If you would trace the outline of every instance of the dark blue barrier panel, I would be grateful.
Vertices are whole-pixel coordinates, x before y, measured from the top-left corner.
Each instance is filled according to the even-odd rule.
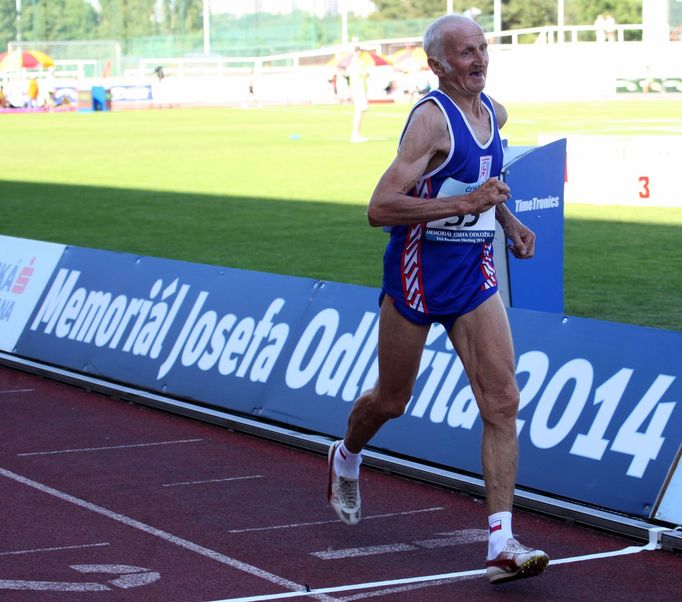
[[[520,260],[510,257],[508,263],[510,303],[511,307],[556,313],[563,313],[564,182],[566,159],[566,140],[562,139],[552,143],[532,149],[505,164],[503,179],[510,187],[512,196],[507,205],[514,215],[537,234],[535,255],[532,261]]]
[[[77,248],[67,249],[17,344],[17,354],[111,379],[333,436],[342,436],[351,404],[359,392],[373,385],[376,375],[377,289]],[[682,334],[516,309],[508,310],[514,333],[522,400],[518,423],[521,449],[519,485],[639,516],[650,516],[682,439],[680,361]],[[387,425],[371,444],[390,451],[480,475],[481,420],[460,363],[440,326],[429,334],[414,395],[404,417]]]

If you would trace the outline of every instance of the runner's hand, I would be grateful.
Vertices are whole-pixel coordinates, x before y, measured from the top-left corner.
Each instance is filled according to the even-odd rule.
[[[476,215],[484,212],[496,205],[506,202],[511,196],[510,188],[507,184],[495,178],[491,178],[485,182],[478,188],[468,194],[468,201],[471,206],[467,213]]]

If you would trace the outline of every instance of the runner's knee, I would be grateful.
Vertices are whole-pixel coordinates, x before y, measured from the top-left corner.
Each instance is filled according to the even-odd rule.
[[[388,420],[394,419],[402,416],[408,403],[410,398],[410,394],[394,394],[389,397],[385,397],[379,396],[377,402],[377,409],[383,419]]]
[[[479,403],[480,414],[483,421],[491,425],[498,426],[508,425],[514,422],[517,416],[519,404],[519,395],[517,387],[508,387],[503,391],[499,391],[493,394],[489,393],[485,394],[481,404]]]

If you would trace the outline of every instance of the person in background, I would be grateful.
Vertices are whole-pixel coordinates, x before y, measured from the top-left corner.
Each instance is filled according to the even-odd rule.
[[[33,77],[29,79],[28,86],[28,107],[35,108],[39,107],[39,103],[38,99],[40,91],[38,82],[37,78]]]
[[[594,22],[595,34],[597,42],[602,42],[606,41],[606,18],[604,14],[600,13],[596,18]]]
[[[610,42],[616,42],[616,23],[615,19],[612,15],[607,13],[604,17],[604,28],[605,32],[606,40]]]
[[[407,119],[395,159],[379,180],[368,204],[369,225],[392,229],[384,256],[384,276],[379,300],[380,312],[378,350],[379,376],[375,387],[361,394],[351,410],[344,439],[332,443],[328,456],[328,499],[337,516],[348,525],[358,524],[362,513],[359,483],[361,452],[387,421],[401,417],[410,399],[431,324],[442,323],[466,371],[483,423],[481,451],[488,517],[489,535],[486,566],[489,581],[495,584],[540,574],[549,564],[547,553],[519,544],[512,532],[512,508],[518,461],[516,421],[520,396],[515,377],[513,342],[507,316],[497,289],[492,243],[497,219],[509,243],[509,249],[517,258],[528,259],[534,255],[535,234],[514,217],[504,203],[510,198],[510,189],[500,178],[504,156],[499,130],[508,118],[504,107],[484,93],[489,59],[485,34],[478,24],[462,15],[448,15],[433,22],[423,37],[429,65],[440,85],[415,104]]]
[[[167,97],[167,86],[166,84],[167,76],[162,65],[159,65],[152,71],[156,77],[156,82],[153,86],[152,91],[153,105],[157,108],[163,108],[164,106],[171,107],[171,105]]]
[[[10,108],[10,104],[5,93],[4,88],[3,86],[0,86],[0,109],[6,108]]]
[[[361,131],[364,114],[368,109],[367,86],[368,72],[367,67],[363,64],[361,47],[356,46],[352,57],[345,71],[348,78],[350,96],[354,107],[351,137],[350,139],[352,143],[360,143],[364,142],[368,139],[362,135]]]

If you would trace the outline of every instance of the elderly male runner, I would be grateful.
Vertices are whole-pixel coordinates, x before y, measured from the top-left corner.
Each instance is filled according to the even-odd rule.
[[[516,424],[519,396],[516,382],[512,339],[506,313],[496,287],[492,243],[497,218],[510,242],[509,248],[518,259],[533,257],[536,235],[515,218],[504,204],[510,197],[509,187],[499,179],[503,158],[499,129],[508,118],[505,108],[483,93],[489,59],[485,35],[478,24],[462,16],[448,15],[435,21],[424,34],[424,45],[430,67],[439,79],[439,87],[417,102],[407,119],[396,157],[377,184],[367,211],[371,226],[391,226],[391,233],[384,257],[384,275],[380,299],[379,378],[374,388],[362,394],[353,405],[344,439],[333,444],[329,452],[329,501],[343,523],[355,524],[360,520],[360,495],[358,483],[361,451],[387,420],[401,416],[411,396],[428,330],[434,321],[443,324],[467,372],[483,422],[482,461],[489,517],[489,541],[486,566],[491,584],[540,574],[550,561],[544,552],[523,546],[513,538],[511,513],[518,460]]]

